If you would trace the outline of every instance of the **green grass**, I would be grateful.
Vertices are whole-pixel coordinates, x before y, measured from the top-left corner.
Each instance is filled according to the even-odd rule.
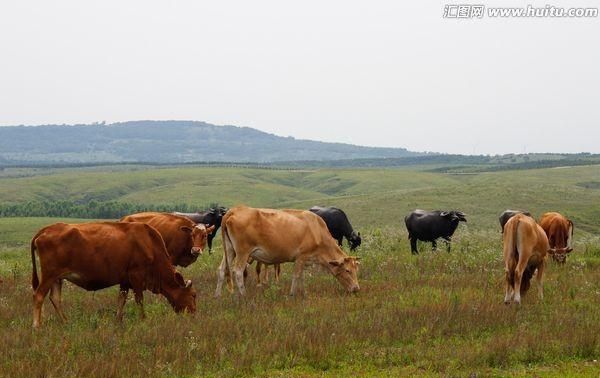
[[[110,167],[91,171],[58,170],[47,175],[0,179],[0,197],[5,203],[38,197],[68,199],[108,195],[109,199],[164,203],[193,202],[305,208],[317,204],[335,204],[345,209],[365,240],[358,253],[363,257],[360,274],[361,293],[347,297],[335,279],[317,269],[310,269],[306,278],[307,299],[288,298],[291,266],[284,266],[280,283],[257,289],[250,274],[248,296],[240,302],[226,293],[221,300],[212,299],[221,252],[220,236],[213,255],[203,255],[195,264],[181,271],[198,289],[198,311],[195,317],[175,315],[163,298],[147,293],[145,297],[147,319],[139,320],[135,303],[127,303],[124,325],[114,323],[117,288],[90,293],[67,283],[63,294],[68,322],[61,324],[48,300],[44,306],[42,329],[32,333],[29,240],[39,228],[58,219],[40,218],[0,218],[0,331],[0,376],[253,376],[296,377],[319,376],[471,376],[600,376],[600,325],[600,191],[576,184],[600,180],[598,167],[586,167],[465,175],[434,174],[409,170],[340,170],[288,171],[186,167],[110,172]],[[531,209],[537,216],[548,210],[559,210],[575,220],[575,250],[564,267],[550,262],[545,281],[545,301],[538,301],[534,284],[520,308],[503,304],[501,242],[497,216],[507,207]],[[402,217],[411,209],[416,208],[458,208],[468,213],[469,223],[458,228],[452,253],[430,251],[425,244],[419,257],[411,256]]]

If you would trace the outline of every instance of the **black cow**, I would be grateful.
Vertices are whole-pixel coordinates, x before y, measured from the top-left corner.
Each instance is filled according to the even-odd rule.
[[[526,211],[517,210],[513,210],[507,209],[500,215],[499,220],[501,226],[502,232],[503,234],[504,227],[506,223],[507,223],[509,219],[518,214],[523,214],[527,216],[532,217],[531,213],[530,213]]]
[[[346,215],[341,209],[333,207],[326,207],[314,206],[308,210],[320,216],[325,222],[329,231],[333,238],[337,240],[339,245],[342,246],[344,236],[348,241],[351,252],[361,245],[361,238],[360,233],[355,232]]]
[[[448,252],[450,252],[450,246],[451,238],[457,227],[460,221],[466,222],[465,214],[459,211],[442,211],[438,210],[434,211],[415,210],[405,217],[405,223],[408,231],[412,254],[418,254],[417,245],[417,240],[431,242],[433,251],[437,248],[436,240],[441,237],[446,242]]]
[[[212,240],[216,237],[218,229],[221,225],[222,218],[228,210],[227,208],[223,207],[216,208],[212,208],[206,211],[194,213],[186,213],[174,212],[174,214],[186,217],[190,219],[197,224],[201,223],[205,224],[209,226],[215,226],[214,230],[209,234],[208,233],[207,242],[209,249],[209,253],[213,254],[212,253]]]

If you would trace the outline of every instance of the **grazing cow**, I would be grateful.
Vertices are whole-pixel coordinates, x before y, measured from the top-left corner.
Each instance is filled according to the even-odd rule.
[[[327,207],[313,206],[308,210],[320,216],[325,222],[329,231],[333,238],[337,240],[339,245],[342,246],[344,236],[348,241],[351,251],[354,251],[357,247],[361,245],[361,238],[360,233],[355,232],[346,215],[341,209],[333,207]]]
[[[549,212],[542,215],[539,224],[545,232],[548,238],[550,247],[550,254],[554,260],[561,264],[565,263],[568,252],[569,253],[573,250],[572,246],[573,230],[573,222],[556,212]]]
[[[513,299],[515,303],[520,304],[522,295],[526,293],[530,286],[530,280],[537,269],[537,273],[538,291],[540,299],[543,299],[543,275],[546,262],[547,254],[550,249],[547,236],[542,228],[530,217],[523,214],[517,214],[508,220],[504,227],[503,242],[503,254],[505,266],[505,278],[506,282],[504,303],[509,304]]]
[[[353,251],[360,246],[362,241],[360,233],[355,232],[352,227],[345,212],[338,208],[332,207],[326,207],[314,206],[308,210],[320,216],[324,220],[331,235],[337,241],[339,246],[342,246],[344,236],[347,240],[351,251]],[[257,260],[256,270],[257,278],[257,285],[261,286],[263,281],[267,283],[269,278],[268,267],[267,265],[265,269],[264,280],[261,276],[261,269],[264,264]],[[280,264],[273,264],[275,276],[275,281],[279,282],[280,273],[281,269]]]
[[[50,290],[50,300],[62,320],[66,319],[61,308],[61,294],[62,280],[65,279],[89,291],[94,291],[120,284],[117,318],[122,320],[124,306],[130,289],[134,291],[136,301],[140,306],[141,314],[144,318],[143,301],[143,291],[147,290],[164,295],[176,312],[187,311],[194,313],[196,309],[196,293],[189,281],[185,281],[180,273],[175,270],[169,259],[163,240],[160,235],[153,227],[140,223],[124,223],[109,222],[103,223],[68,224],[62,223],[53,224],[42,229],[34,236],[31,242],[33,302],[33,327],[38,328],[40,324],[42,304],[46,296]],[[36,251],[40,261],[41,280],[38,278],[35,255]]]
[[[196,261],[198,257],[202,254],[207,242],[207,234],[213,231],[214,226],[207,227],[203,224],[196,224],[188,218],[168,213],[150,212],[144,212],[125,216],[119,221],[124,222],[139,222],[148,224],[156,229],[160,234],[164,241],[173,265],[185,267]]]
[[[290,295],[304,294],[303,273],[305,265],[315,263],[327,269],[344,287],[349,292],[356,292],[360,290],[357,278],[358,266],[358,258],[346,255],[331,236],[324,221],[313,212],[298,210],[282,210],[247,208],[242,206],[231,209],[223,218],[222,231],[224,246],[224,255],[218,273],[218,280],[215,296],[220,297],[226,275],[234,276],[240,296],[245,294],[244,274],[249,258],[268,264],[295,262]]]
[[[447,245],[447,251],[450,252],[450,245],[451,239],[460,221],[466,222],[465,214],[459,211],[426,211],[417,209],[405,217],[405,223],[408,231],[412,254],[418,254],[417,245],[417,240],[431,242],[433,251],[437,248],[436,239],[443,238]]]
[[[531,213],[526,211],[517,210],[513,210],[507,209],[500,215],[499,220],[501,227],[503,233],[504,231],[504,227],[507,221],[512,217],[517,214],[523,214],[527,216],[531,217]]]
[[[208,226],[214,226],[214,230],[208,234],[208,241],[209,253],[212,254],[212,240],[216,237],[218,229],[220,228],[223,216],[225,215],[228,209],[224,207],[220,207],[216,208],[212,208],[208,210],[203,212],[191,213],[185,213],[175,212],[174,214],[186,217],[198,224],[202,223]]]

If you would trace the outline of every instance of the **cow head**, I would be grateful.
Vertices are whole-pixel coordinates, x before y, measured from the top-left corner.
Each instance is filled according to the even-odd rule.
[[[353,232],[349,240],[350,248],[351,251],[353,251],[358,247],[360,246],[362,241],[361,237],[360,232],[356,233],[357,232]]]
[[[207,235],[213,231],[215,227],[202,224],[197,224],[195,227],[183,226],[180,227],[181,230],[191,235],[192,245],[190,252],[192,256],[196,257],[202,254],[207,242]]]
[[[183,277],[179,272],[175,271],[174,276],[175,282],[177,286],[172,292],[169,300],[171,304],[176,312],[184,312],[195,313],[196,309],[196,290],[193,288],[191,280],[185,281]]]
[[[332,273],[336,278],[344,287],[349,293],[354,293],[360,290],[357,277],[359,261],[357,261],[361,258],[355,257],[345,257],[338,260],[329,261],[329,266]]]
[[[467,222],[466,217],[466,216],[463,212],[457,211],[441,211],[440,216],[454,222],[461,222],[459,221]]]
[[[556,262],[563,264],[566,262],[566,258],[568,253],[569,253],[574,249],[570,247],[565,247],[563,248],[552,248],[548,249],[548,252]]]

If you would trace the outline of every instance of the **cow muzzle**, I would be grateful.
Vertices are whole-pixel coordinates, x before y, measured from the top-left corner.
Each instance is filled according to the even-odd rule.
[[[358,284],[357,284],[355,285],[354,285],[348,289],[348,292],[351,293],[358,293],[360,290],[360,288]]]
[[[197,256],[202,255],[203,251],[203,249],[198,247],[192,247],[191,250],[191,254],[195,256]]]

